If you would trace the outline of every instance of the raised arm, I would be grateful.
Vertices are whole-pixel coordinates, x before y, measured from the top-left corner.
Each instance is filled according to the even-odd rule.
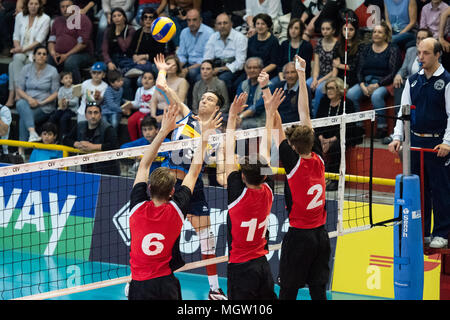
[[[149,171],[152,163],[157,155],[159,149],[166,136],[177,127],[176,120],[178,113],[178,105],[171,105],[166,109],[164,110],[163,117],[160,130],[150,145],[146,150],[141,161],[135,178],[134,185],[141,182],[148,183]]]
[[[183,180],[182,185],[186,186],[193,192],[196,182],[200,173],[202,169],[204,156],[207,149],[209,137],[216,133],[216,129],[220,127],[223,118],[221,112],[213,113],[210,118],[206,121],[201,122],[199,118],[196,120],[200,122],[201,128],[201,141],[200,146],[195,149],[191,164],[189,170],[187,174]]]
[[[309,104],[308,93],[306,84],[305,73],[306,64],[305,60],[297,55],[295,56],[296,66],[296,70],[298,75],[299,87],[298,106],[298,110],[300,121],[300,123],[309,127],[312,128],[312,125],[310,117],[309,108]]]
[[[262,138],[261,145],[260,149],[263,156],[269,161],[271,155],[270,152],[272,144],[272,140],[273,134],[280,128],[275,128],[274,123],[276,118],[278,114],[278,108],[280,104],[284,101],[285,97],[284,92],[282,88],[277,88],[268,98],[264,93],[263,96],[266,114],[266,125],[265,127],[266,131]],[[281,141],[281,140],[277,142],[277,147]],[[273,128],[275,131],[274,133]],[[279,137],[279,135],[276,136]]]
[[[236,120],[237,116],[241,111],[247,107],[246,103],[248,96],[248,94],[244,92],[234,98],[233,102],[230,107],[228,118],[226,133],[225,146],[225,181],[227,181],[230,173],[234,171],[238,170],[238,165],[236,161],[235,150],[236,143],[235,138]]]

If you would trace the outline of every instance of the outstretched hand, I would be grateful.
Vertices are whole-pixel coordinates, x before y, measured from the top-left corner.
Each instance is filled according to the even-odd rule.
[[[230,115],[236,115],[240,113],[246,108],[249,106],[246,103],[248,96],[248,94],[244,92],[238,96],[236,95],[230,107],[229,112]]]
[[[257,80],[261,88],[268,86],[269,82],[269,74],[267,72],[263,71],[259,74]]]
[[[306,62],[304,59],[297,55],[296,54],[294,58],[295,60],[295,67],[298,74],[301,75],[299,74],[305,75],[306,66]]]
[[[202,138],[205,140],[205,139],[209,138],[210,135],[216,133],[216,129],[220,128],[222,124],[223,117],[222,116],[222,112],[217,111],[212,113],[209,119],[205,121],[203,121],[197,116],[191,116],[195,119],[200,123],[201,129]]]
[[[175,105],[171,105],[167,108],[165,108],[163,114],[161,124],[161,129],[159,129],[163,132],[168,133],[181,126],[183,124],[177,124],[176,121],[177,117],[179,113],[179,108],[177,104],[173,104]]]
[[[267,115],[274,115],[276,112],[279,106],[284,100],[286,97],[284,94],[284,90],[281,88],[276,88],[271,97],[267,97],[264,93],[263,96],[264,104],[266,111]]]
[[[166,63],[164,55],[161,53],[160,53],[156,55],[154,59],[154,62],[156,66],[159,71],[167,71],[169,68],[168,64]]]

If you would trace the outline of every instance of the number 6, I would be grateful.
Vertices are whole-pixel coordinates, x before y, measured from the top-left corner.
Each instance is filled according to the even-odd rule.
[[[156,233],[152,233],[145,236],[142,241],[142,249],[145,254],[151,256],[156,255],[162,252],[164,248],[164,246],[162,242],[160,242],[160,241],[165,239],[165,238],[162,234]],[[151,250],[150,249],[151,245],[155,247],[155,249]],[[159,241],[151,241],[154,239],[159,240]]]

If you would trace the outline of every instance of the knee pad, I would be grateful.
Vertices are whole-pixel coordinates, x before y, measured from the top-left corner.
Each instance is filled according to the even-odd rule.
[[[215,248],[216,250],[214,232],[213,234],[212,230],[208,227],[201,230],[200,229],[199,235],[201,252],[202,254],[209,255],[215,254]]]

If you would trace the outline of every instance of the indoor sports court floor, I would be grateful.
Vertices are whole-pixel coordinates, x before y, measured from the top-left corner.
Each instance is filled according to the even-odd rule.
[[[27,255],[5,250],[0,252],[0,291],[2,300],[15,298],[40,293],[44,291],[61,289],[73,282],[75,276],[84,283],[106,280],[110,277],[121,277],[129,275],[129,267],[102,263],[91,263],[72,261],[66,258],[47,257],[35,255]],[[203,275],[181,272],[176,274],[181,283],[183,300],[206,300],[209,288],[207,277]],[[81,292],[50,299],[51,300],[127,300],[124,291],[125,283],[102,288]],[[334,292],[327,292],[328,300],[387,300],[382,298]],[[298,296],[299,300],[310,300],[307,289],[301,289]],[[222,289],[226,292],[226,279],[222,277],[218,279]],[[278,295],[279,289],[277,285],[275,289]]]

